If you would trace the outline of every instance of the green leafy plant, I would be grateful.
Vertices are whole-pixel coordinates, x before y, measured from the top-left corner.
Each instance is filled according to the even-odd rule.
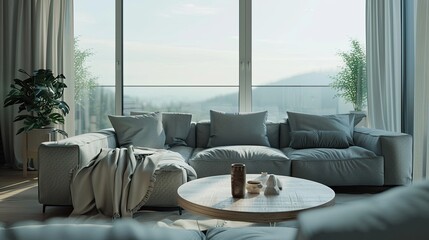
[[[84,104],[85,99],[92,98],[91,94],[97,85],[97,81],[98,77],[94,76],[90,70],[89,66],[87,65],[90,57],[94,55],[91,49],[82,49],[79,45],[79,38],[75,36],[74,41],[74,80],[75,100],[76,104],[80,106],[80,107],[84,107],[85,103]]]
[[[62,81],[66,78],[62,73],[55,77],[50,69],[41,69],[34,71],[33,76],[21,69],[18,71],[25,74],[29,77],[23,80],[19,79],[14,79],[14,84],[11,84],[11,89],[4,101],[4,107],[11,106],[17,104],[19,105],[18,113],[25,112],[22,114],[15,117],[14,122],[23,121],[24,126],[17,131],[17,135],[23,132],[30,132],[32,129],[43,128],[52,124],[64,124],[64,117],[69,113],[70,109],[67,103],[61,100],[64,93],[64,89],[68,86]],[[56,131],[65,136],[67,136],[66,132],[57,128]]]
[[[343,97],[346,102],[352,103],[355,111],[362,111],[363,107],[366,106],[367,96],[367,85],[366,62],[366,55],[360,44],[357,40],[351,39],[351,50],[347,52],[340,52],[339,55],[343,60],[344,64],[341,69],[336,75],[332,77],[334,81],[330,86],[338,91],[337,97]]]

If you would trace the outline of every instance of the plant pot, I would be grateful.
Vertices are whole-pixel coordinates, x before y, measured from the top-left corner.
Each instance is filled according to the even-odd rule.
[[[26,139],[27,143],[26,148],[26,156],[25,160],[27,160],[27,163],[23,162],[23,167],[24,171],[26,170],[25,166],[28,166],[28,169],[33,170],[37,170],[38,168],[38,149],[41,143],[44,142],[51,141],[55,141],[57,137],[56,133],[56,129],[52,127],[46,127],[44,128],[34,129],[26,133]]]

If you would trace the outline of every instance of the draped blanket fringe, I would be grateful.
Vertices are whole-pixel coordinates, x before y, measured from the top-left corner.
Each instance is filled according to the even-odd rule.
[[[186,168],[190,177],[195,176],[195,171],[186,164],[180,154],[166,150],[151,149],[143,148],[134,148],[131,146],[127,148],[102,149],[98,155],[85,166],[79,169],[75,169],[72,174],[71,189],[72,202],[74,209],[71,216],[84,215],[101,215],[115,219],[123,217],[132,217],[149,199],[153,190],[157,175],[161,167],[167,165]]]

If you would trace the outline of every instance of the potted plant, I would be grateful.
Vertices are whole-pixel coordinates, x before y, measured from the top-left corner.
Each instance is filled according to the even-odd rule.
[[[4,101],[4,107],[19,104],[18,114],[24,111],[24,113],[15,117],[14,122],[23,121],[24,126],[17,131],[17,135],[23,132],[28,132],[34,129],[39,129],[48,127],[54,124],[64,124],[64,117],[68,114],[70,109],[67,103],[62,100],[64,90],[67,86],[63,81],[65,78],[63,74],[60,74],[55,77],[50,69],[41,69],[34,71],[33,76],[21,69],[18,71],[25,74],[29,77],[23,80],[18,79],[14,79],[14,84],[11,84],[11,89]],[[65,131],[58,129],[53,130],[67,137],[67,133]]]
[[[32,76],[20,68],[19,72],[26,74],[28,78],[23,80],[19,79],[14,79],[14,84],[11,84],[11,89],[4,101],[4,107],[19,104],[18,113],[23,113],[15,117],[14,122],[23,121],[23,127],[17,130],[17,135],[23,132],[26,132],[26,156],[23,163],[23,175],[26,176],[27,172],[27,167],[31,170],[37,167],[38,148],[41,142],[52,140],[56,138],[55,132],[67,137],[68,135],[64,130],[53,128],[53,124],[64,124],[64,117],[69,113],[70,109],[67,103],[62,100],[64,90],[67,86],[63,81],[65,78],[63,74],[60,74],[55,77],[50,69],[41,69],[34,71]],[[36,161],[35,165],[32,160]]]
[[[351,50],[348,52],[340,52],[339,55],[342,59],[344,63],[340,70],[336,75],[332,77],[334,81],[330,86],[338,91],[337,97],[343,97],[345,101],[353,104],[354,111],[359,112],[363,110],[363,107],[365,107],[367,102],[367,85],[366,62],[366,55],[362,48],[360,44],[357,40],[351,40]]]

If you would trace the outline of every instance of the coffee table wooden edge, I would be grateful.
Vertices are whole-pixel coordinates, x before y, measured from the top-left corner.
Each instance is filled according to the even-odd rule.
[[[301,212],[319,208],[331,206],[335,205],[335,199],[333,198],[329,201],[323,204],[302,210],[291,211],[283,212],[269,212],[265,213],[253,212],[241,212],[235,211],[223,210],[212,208],[208,208],[188,201],[178,196],[178,205],[184,209],[195,214],[210,217],[217,219],[227,220],[232,221],[240,221],[260,223],[269,223],[278,222],[295,219]]]

